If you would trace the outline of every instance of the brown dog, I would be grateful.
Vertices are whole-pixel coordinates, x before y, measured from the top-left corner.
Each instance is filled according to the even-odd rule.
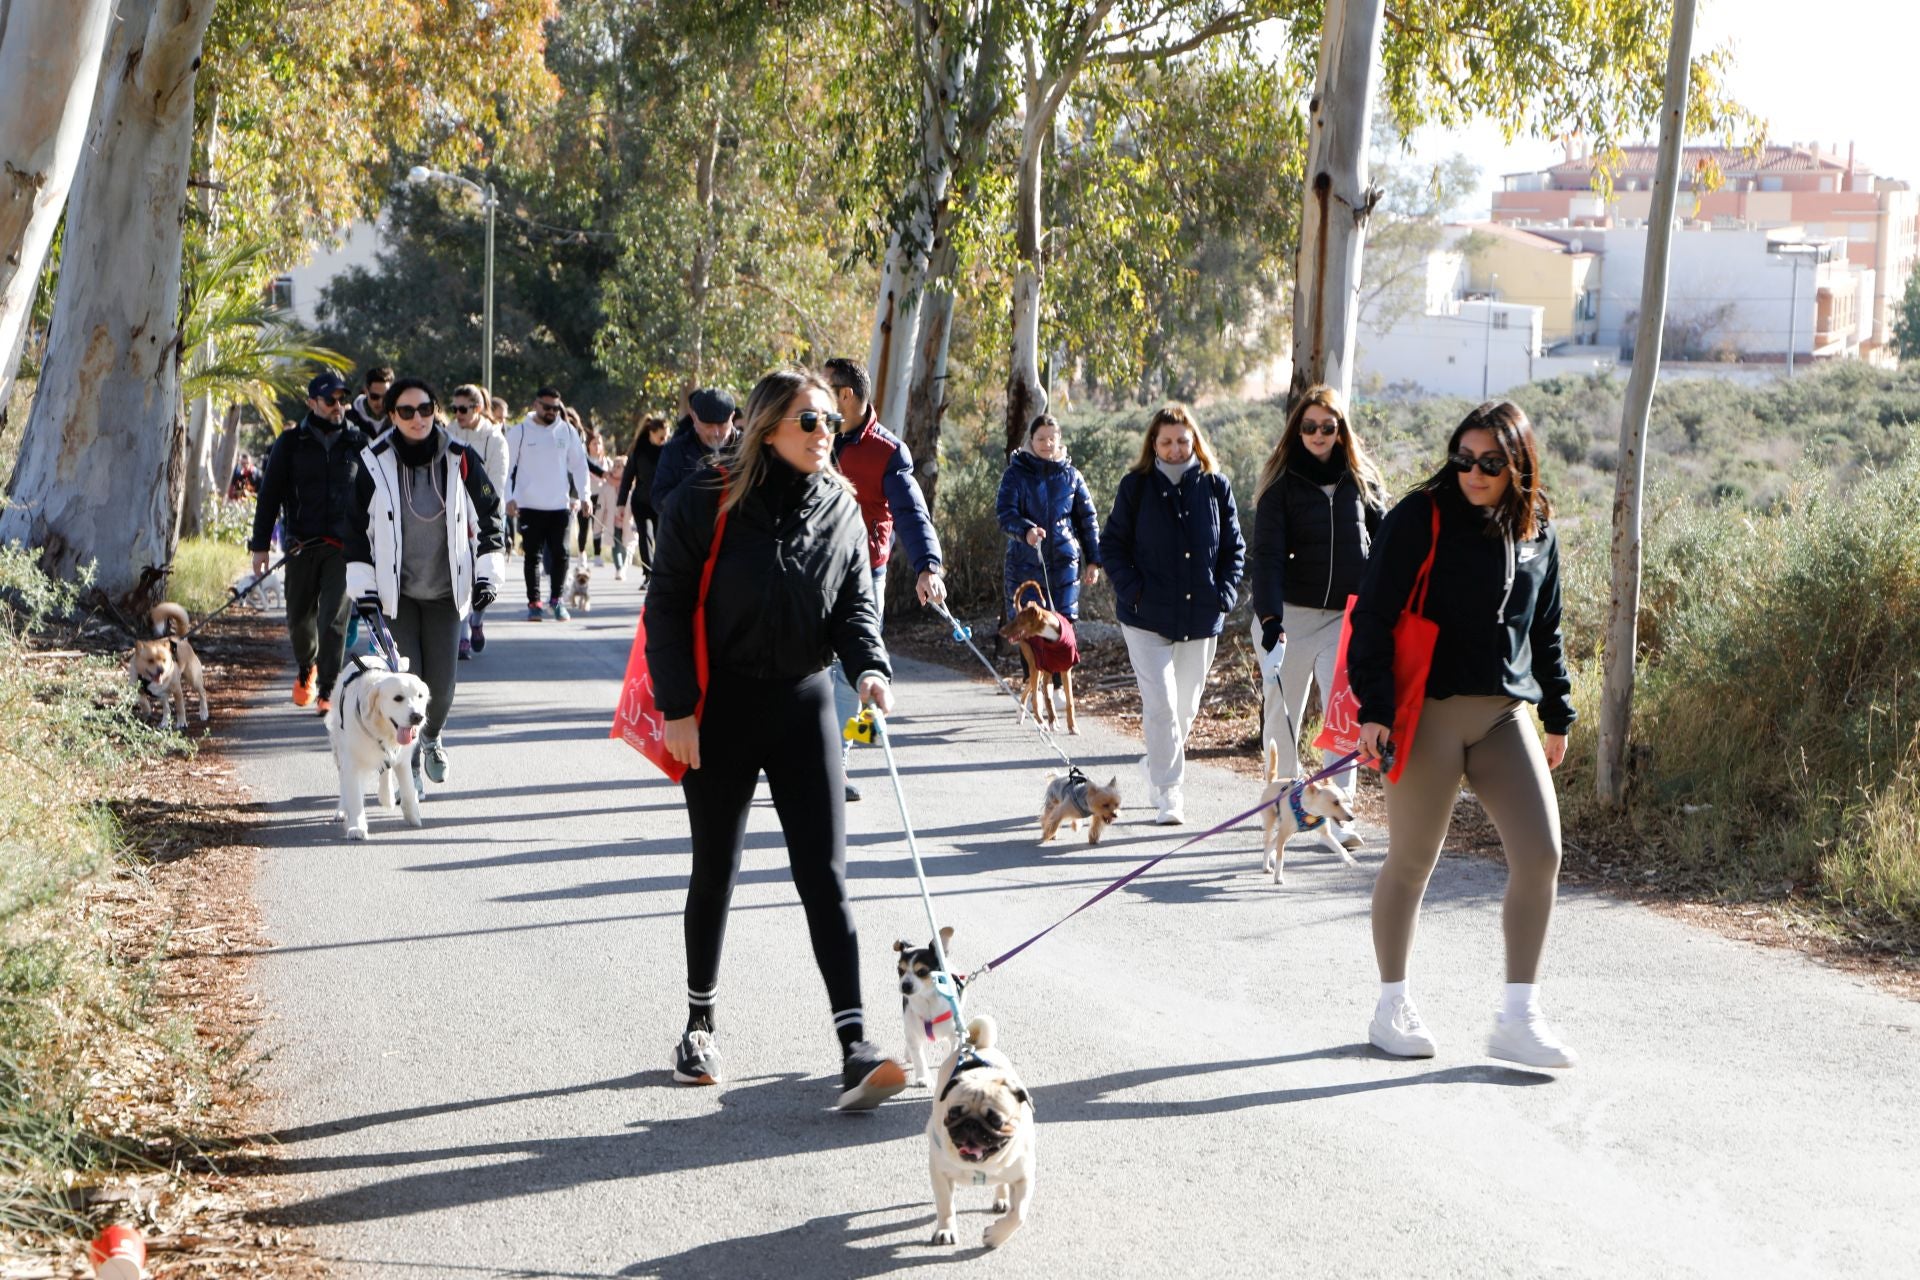
[[[1050,781],[1044,797],[1040,819],[1043,843],[1052,839],[1064,821],[1077,832],[1081,820],[1090,820],[1089,844],[1097,844],[1105,827],[1116,821],[1121,807],[1121,799],[1116,776],[1104,787],[1079,774],[1077,769],[1067,774],[1054,776]]]
[[[1071,668],[1078,663],[1078,652],[1070,621],[1036,601],[1029,601],[1021,606],[1000,631],[1001,639],[1018,646],[1027,672],[1026,682],[1021,699],[1023,707],[1030,706],[1037,722],[1044,708],[1046,726],[1052,730],[1056,724],[1052,698],[1046,694],[1048,674],[1059,674],[1064,698],[1067,733],[1078,734]]]
[[[151,610],[150,617],[156,633],[153,639],[137,640],[128,660],[129,673],[139,685],[142,711],[150,714],[157,706],[161,717],[160,728],[169,730],[174,726],[176,705],[179,725],[183,730],[187,723],[187,694],[190,686],[199,701],[199,718],[204,722],[210,719],[202,666],[186,636],[190,626],[187,612],[176,603],[161,603]]]

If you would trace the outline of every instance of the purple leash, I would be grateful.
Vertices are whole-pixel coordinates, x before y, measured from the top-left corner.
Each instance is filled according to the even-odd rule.
[[[1064,917],[968,974],[964,981],[969,984],[992,972],[1073,918],[1146,873],[1161,862],[1209,838],[1235,827],[1300,792],[1307,786],[1343,771],[1359,759],[1358,751],[1348,754],[1319,772],[1300,781],[1279,795],[1190,838],[1174,848],[1138,866],[1100,890]]]

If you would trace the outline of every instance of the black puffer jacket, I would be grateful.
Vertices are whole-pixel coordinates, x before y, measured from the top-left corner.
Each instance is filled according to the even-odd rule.
[[[655,473],[664,444],[656,445],[651,442],[645,430],[639,431],[626,461],[617,498],[618,505],[629,508],[638,520],[650,519],[654,514],[652,503],[652,486]]]
[[[1331,496],[1309,477],[1290,467],[1257,500],[1251,572],[1255,617],[1284,619],[1285,604],[1332,610],[1343,609],[1348,597],[1358,592],[1374,537],[1384,514],[1380,497],[1359,484],[1350,469],[1340,471]]]
[[[825,669],[836,655],[855,680],[871,672],[891,680],[891,667],[881,637],[864,525],[856,499],[833,474],[803,475],[768,452],[766,478],[729,512],[705,609],[712,680],[743,677],[797,681]],[[694,661],[693,616],[719,504],[721,476],[711,473],[687,481],[670,495],[663,510],[645,609],[646,653],[658,707],[667,720],[693,715],[700,696]]]
[[[311,412],[299,424],[283,433],[270,448],[261,479],[250,551],[268,551],[275,521],[280,518],[286,546],[318,538],[344,545],[355,511],[355,483],[360,471],[360,457],[370,440],[349,420],[340,429],[330,448],[324,443]]]
[[[1441,528],[1424,614],[1439,626],[1425,697],[1506,696],[1539,705],[1542,724],[1549,733],[1565,733],[1575,720],[1563,650],[1557,537],[1549,523],[1532,542],[1517,543],[1491,526],[1487,512],[1470,504],[1450,479],[1439,490],[1409,495],[1386,516],[1354,610],[1349,648],[1349,677],[1361,703],[1360,720],[1392,725],[1395,702],[1392,631],[1430,546],[1433,503],[1440,505]]]

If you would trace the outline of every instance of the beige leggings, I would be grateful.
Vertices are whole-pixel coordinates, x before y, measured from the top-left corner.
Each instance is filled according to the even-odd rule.
[[[1372,931],[1381,981],[1404,981],[1425,888],[1439,857],[1463,775],[1500,834],[1509,872],[1502,913],[1508,983],[1535,983],[1556,894],[1561,848],[1559,810],[1549,771],[1526,705],[1509,697],[1456,697],[1426,700],[1401,780],[1386,786],[1390,849],[1375,886],[1372,902]]]

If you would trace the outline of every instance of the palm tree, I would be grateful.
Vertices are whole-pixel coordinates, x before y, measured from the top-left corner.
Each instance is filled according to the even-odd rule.
[[[276,423],[282,399],[298,396],[315,365],[344,371],[351,364],[347,357],[309,341],[303,329],[271,305],[263,291],[268,243],[243,241],[218,251],[203,243],[190,241],[185,262],[182,295],[182,346],[187,355],[181,383],[182,403],[193,408],[187,416],[187,476],[180,515],[183,536],[199,532],[209,501],[223,494],[237,454],[241,413],[249,409],[270,425]],[[219,449],[214,449],[213,407],[225,407]]]

